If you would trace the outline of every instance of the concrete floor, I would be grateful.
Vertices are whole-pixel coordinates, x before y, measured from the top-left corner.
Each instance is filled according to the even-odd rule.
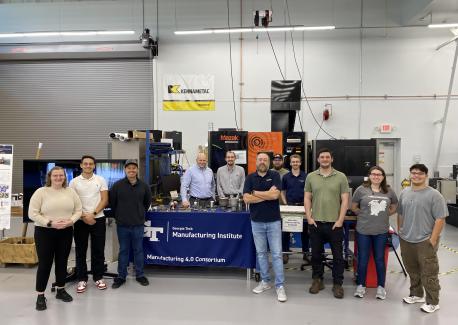
[[[168,268],[148,267],[145,272],[151,283],[149,287],[141,287],[133,277],[129,277],[126,285],[116,290],[111,289],[112,280],[107,280],[111,287],[104,291],[98,291],[90,280],[87,293],[76,295],[76,283],[68,283],[68,290],[75,300],[70,303],[58,302],[48,290],[46,295],[48,299],[48,311],[36,312],[34,286],[36,268],[25,268],[19,265],[0,268],[0,325],[69,324],[133,324],[149,323],[164,324],[334,324],[408,324],[449,325],[458,324],[457,302],[458,298],[458,254],[441,246],[439,250],[439,257],[441,268],[441,310],[433,314],[425,314],[419,310],[420,305],[406,305],[401,302],[402,297],[408,294],[409,280],[400,273],[401,269],[393,253],[390,253],[386,288],[388,295],[385,301],[375,300],[375,289],[368,289],[367,297],[361,300],[353,297],[354,286],[351,272],[346,270],[344,286],[346,297],[341,300],[334,299],[331,292],[332,282],[330,271],[326,271],[325,282],[326,288],[317,295],[308,294],[308,288],[311,282],[311,270],[299,271],[300,255],[292,256],[288,264],[286,273],[288,301],[284,303],[277,302],[274,289],[255,296],[250,290],[255,286],[255,281],[247,281],[245,271],[229,269],[183,268]],[[458,229],[447,225],[443,233],[442,245],[458,250]],[[116,262],[109,265],[109,271],[116,271]]]

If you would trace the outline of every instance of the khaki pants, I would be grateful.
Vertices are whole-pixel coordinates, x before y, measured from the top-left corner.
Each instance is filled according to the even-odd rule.
[[[439,304],[439,294],[440,288],[438,276],[439,270],[439,265],[437,255],[438,244],[434,248],[428,240],[418,243],[410,243],[400,238],[401,255],[406,269],[410,277],[410,295],[420,297],[424,297],[424,290],[426,293],[426,304],[437,305]]]

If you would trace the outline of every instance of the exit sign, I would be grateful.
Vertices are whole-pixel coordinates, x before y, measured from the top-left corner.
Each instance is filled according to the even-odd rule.
[[[393,126],[390,124],[381,124],[380,127],[380,133],[391,133],[393,129]]]

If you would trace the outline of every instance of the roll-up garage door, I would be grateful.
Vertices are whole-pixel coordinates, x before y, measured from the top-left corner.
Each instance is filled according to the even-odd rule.
[[[99,158],[108,158],[109,132],[151,128],[153,124],[152,100],[152,61],[147,59],[106,59],[102,60],[64,60],[14,61],[0,62],[0,144],[14,144],[13,193],[22,192],[22,159],[35,159],[36,148],[40,141],[44,144],[41,154],[41,159],[78,159],[83,154],[89,154]]]

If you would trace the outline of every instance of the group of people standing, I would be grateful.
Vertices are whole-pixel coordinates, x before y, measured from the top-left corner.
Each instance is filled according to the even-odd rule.
[[[106,234],[106,218],[102,210],[110,204],[117,224],[117,232],[120,249],[118,259],[118,277],[114,279],[112,287],[116,289],[125,283],[130,252],[133,251],[133,260],[135,265],[136,279],[140,284],[145,286],[149,283],[143,272],[144,259],[143,254],[143,239],[145,214],[151,203],[151,192],[149,186],[138,178],[138,163],[134,160],[127,160],[124,166],[126,177],[116,182],[109,191],[106,180],[101,176],[94,174],[96,159],[86,154],[81,160],[82,174],[68,182],[64,168],[57,166],[50,169],[46,176],[46,183],[32,195],[29,206],[29,218],[35,222],[35,240],[38,259],[38,266],[36,280],[36,289],[37,293],[36,310],[47,310],[47,301],[44,294],[54,260],[57,293],[56,298],[65,302],[70,302],[74,299],[65,289],[67,273],[67,263],[71,248],[73,237],[75,242],[77,293],[82,293],[87,290],[88,272],[86,260],[89,236],[91,240],[91,268],[95,286],[100,290],[104,290],[108,287],[103,278],[105,270],[105,259],[104,255]]]
[[[256,163],[256,172],[247,176],[243,190],[245,203],[249,203],[253,234],[260,271],[261,281],[252,291],[257,294],[271,289],[268,259],[268,251],[270,250],[278,301],[283,302],[287,301],[282,255],[289,243],[289,234],[283,233],[284,243],[282,248],[282,238],[280,208],[280,201],[290,205],[300,204],[302,197],[308,228],[309,239],[302,234],[304,253],[308,248],[309,240],[311,248],[312,282],[308,292],[315,295],[325,288],[323,280],[324,272],[323,256],[325,243],[329,243],[332,253],[333,296],[341,300],[344,296],[343,282],[345,262],[343,256],[343,224],[349,208],[357,215],[356,238],[358,248],[357,287],[354,293],[355,297],[363,298],[366,293],[366,281],[369,258],[372,251],[375,260],[377,280],[376,298],[382,300],[386,299],[385,280],[386,271],[385,258],[385,247],[390,226],[388,217],[397,212],[398,216],[397,228],[400,240],[402,258],[410,278],[410,294],[402,299],[406,304],[423,303],[420,310],[429,313],[439,310],[439,293],[440,287],[438,277],[439,265],[437,255],[437,250],[440,236],[448,210],[445,200],[438,191],[428,186],[428,168],[422,164],[415,164],[410,167],[411,186],[401,192],[399,199],[387,183],[385,171],[379,166],[370,167],[366,181],[356,189],[349,207],[349,184],[346,175],[332,167],[333,155],[329,149],[324,148],[318,151],[317,158],[319,168],[307,175],[299,170],[300,158],[291,156],[291,173],[282,172],[279,161],[282,157],[274,156],[274,167],[278,172],[268,169],[270,159],[268,153],[258,153]]]
[[[357,215],[356,236],[358,247],[357,288],[353,296],[363,298],[366,293],[366,278],[370,252],[374,256],[378,283],[376,298],[385,300],[385,249],[389,227],[389,216],[397,212],[402,257],[410,278],[410,295],[402,299],[406,304],[422,303],[421,310],[430,313],[439,309],[439,290],[437,249],[445,218],[449,214],[442,194],[427,185],[428,169],[423,163],[410,166],[411,186],[402,191],[399,199],[387,183],[383,168],[376,166],[370,168],[367,179],[355,192],[349,207],[349,184],[346,175],[332,167],[333,155],[329,149],[323,148],[317,154],[318,169],[306,175],[300,168],[302,162],[300,155],[292,155],[290,159],[291,171],[284,169],[282,155],[273,156],[273,166],[270,170],[270,156],[266,153],[258,153],[256,159],[256,171],[245,177],[243,168],[235,164],[236,156],[231,150],[226,153],[226,165],[218,168],[216,183],[205,154],[199,152],[195,165],[188,169],[182,178],[181,187],[182,206],[186,208],[195,202],[215,200],[215,189],[220,198],[243,194],[244,202],[250,205],[251,224],[261,281],[252,291],[257,294],[271,289],[268,252],[270,251],[277,298],[281,303],[287,301],[283,263],[288,263],[283,254],[289,250],[290,233],[282,232],[280,204],[305,206],[304,230],[301,236],[305,259],[311,243],[312,282],[308,292],[315,295],[324,289],[324,244],[329,243],[332,253],[333,296],[342,300],[345,262],[343,255],[343,223],[349,208]],[[74,235],[76,248],[77,293],[84,293],[87,288],[88,276],[86,257],[89,236],[91,236],[91,266],[96,287],[101,290],[108,288],[103,279],[104,270],[105,220],[103,209],[109,204],[114,213],[119,241],[118,276],[111,285],[115,290],[126,282],[129,255],[132,250],[137,282],[145,286],[149,283],[143,272],[143,242],[145,214],[151,203],[151,192],[148,185],[138,178],[138,163],[134,160],[125,161],[126,177],[116,182],[109,191],[105,179],[94,174],[95,158],[84,155],[81,160],[82,174],[71,181],[68,187],[64,168],[56,166],[48,172],[45,186],[36,191],[30,200],[29,215],[35,223],[35,238],[39,262],[36,285],[37,297],[36,310],[46,310],[45,291],[54,259],[57,291],[56,298],[69,303],[73,298],[64,290],[68,256]]]
[[[198,203],[207,203],[216,199],[216,194],[218,194],[218,198],[228,198],[232,196],[237,196],[242,194],[243,186],[245,179],[245,171],[242,167],[235,164],[236,156],[233,151],[228,151],[225,155],[226,165],[220,167],[217,171],[216,178],[216,183],[213,172],[207,165],[208,160],[205,153],[197,153],[196,164],[190,167],[184,174],[181,180],[181,184],[180,193],[182,201],[182,206],[185,208]]]

